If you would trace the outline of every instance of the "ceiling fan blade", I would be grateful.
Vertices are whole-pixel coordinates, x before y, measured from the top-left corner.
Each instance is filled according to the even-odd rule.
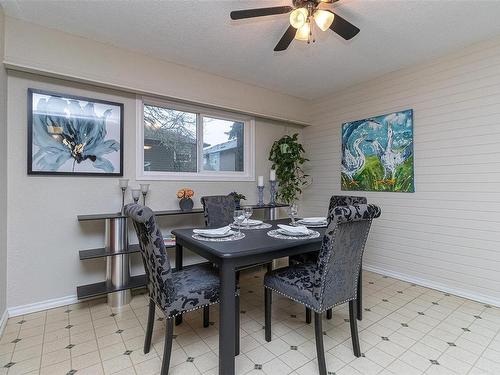
[[[297,30],[292,26],[290,25],[280,40],[277,44],[274,49],[274,51],[281,51],[286,50],[294,38]]]
[[[279,6],[275,7],[262,8],[252,9],[233,11],[230,14],[231,19],[234,20],[257,17],[288,13],[294,9],[290,6]]]
[[[329,10],[327,10],[335,15],[334,20],[330,27],[330,29],[346,40],[350,40],[359,33],[360,29],[341,17],[337,14]]]

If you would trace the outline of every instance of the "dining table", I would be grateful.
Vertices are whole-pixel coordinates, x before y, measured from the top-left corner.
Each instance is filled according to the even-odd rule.
[[[291,219],[265,221],[273,226],[265,229],[241,229],[246,237],[232,241],[207,241],[193,238],[193,228],[177,229],[172,231],[176,238],[176,249],[175,266],[178,271],[183,268],[183,248],[188,249],[213,263],[218,267],[220,279],[219,340],[219,375],[235,375],[235,326],[236,322],[235,309],[236,271],[244,267],[262,263],[271,262],[276,259],[319,250],[323,239],[325,228],[310,228],[321,234],[315,238],[276,238],[268,235],[269,230],[278,229],[277,224],[289,224]]]

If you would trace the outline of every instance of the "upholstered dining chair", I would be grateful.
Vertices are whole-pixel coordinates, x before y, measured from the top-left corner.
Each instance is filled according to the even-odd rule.
[[[327,215],[334,207],[360,204],[367,204],[367,197],[357,196],[333,195],[330,199]],[[318,252],[310,252],[290,257],[290,263],[299,263],[316,262],[318,258]],[[358,285],[357,316],[357,320],[362,320],[362,266],[360,269]],[[311,310],[306,307],[306,322],[311,324]],[[327,319],[332,319],[333,314],[330,308],[327,312]]]
[[[358,275],[360,271],[362,257],[372,220],[380,216],[380,208],[374,205],[359,204],[361,205],[337,206],[329,212],[328,226],[323,239],[317,262],[297,264],[270,272],[264,277],[265,297],[265,341],[271,341],[271,300],[272,292],[276,292],[304,305],[314,311],[316,348],[320,375],[327,375],[323,342],[322,313],[340,304],[349,303],[349,318],[353,350],[356,357],[361,355],[357,328],[356,309]]]
[[[205,225],[208,227],[219,227],[228,225],[234,222],[234,213],[236,206],[234,199],[231,195],[216,195],[214,196],[205,196],[201,197],[201,202],[203,206],[205,221]],[[208,306],[204,308],[203,315],[203,322],[205,328],[209,325],[209,308]],[[264,264],[260,263],[254,265],[242,268],[237,268],[236,277],[239,281],[239,275],[241,270],[256,267]],[[269,272],[272,270],[272,263],[265,263]],[[236,306],[238,313],[236,317],[237,325],[239,321],[239,306]],[[236,351],[238,354],[239,348],[237,345]]]
[[[155,216],[150,208],[135,204],[128,204],[125,208],[125,214],[132,220],[139,242],[140,251],[144,265],[147,278],[147,286],[149,293],[149,310],[144,347],[145,355],[150,351],[156,306],[164,313],[167,327],[166,331],[161,375],[168,375],[173,337],[173,318],[184,313],[208,306],[219,302],[220,282],[216,269],[209,263],[190,266],[177,271],[173,272],[170,266],[170,260],[166,251],[162,234],[156,222]],[[239,347],[239,326],[236,332],[236,342]],[[235,297],[239,302],[239,296],[237,292]]]

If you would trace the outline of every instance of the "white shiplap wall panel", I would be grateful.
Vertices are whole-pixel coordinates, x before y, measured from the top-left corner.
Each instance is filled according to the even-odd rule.
[[[414,109],[415,194],[356,192],[382,207],[382,217],[374,222],[364,261],[366,267],[500,306],[500,185],[500,38],[475,45],[426,64],[401,70],[347,89],[314,104],[312,111],[312,125],[303,131],[303,140],[310,160],[306,171],[313,176],[314,182],[306,191],[303,198],[304,215],[324,215],[325,206],[332,194],[351,194],[340,190],[340,168],[341,156],[340,135],[342,123],[410,108]]]

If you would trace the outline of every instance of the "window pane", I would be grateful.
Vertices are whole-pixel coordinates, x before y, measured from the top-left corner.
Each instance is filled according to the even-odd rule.
[[[223,171],[244,172],[244,123],[229,121],[215,118],[203,117],[203,169],[207,171]]]
[[[144,105],[144,171],[150,171],[173,172],[197,172],[197,150],[196,113],[185,112],[149,105]]]

